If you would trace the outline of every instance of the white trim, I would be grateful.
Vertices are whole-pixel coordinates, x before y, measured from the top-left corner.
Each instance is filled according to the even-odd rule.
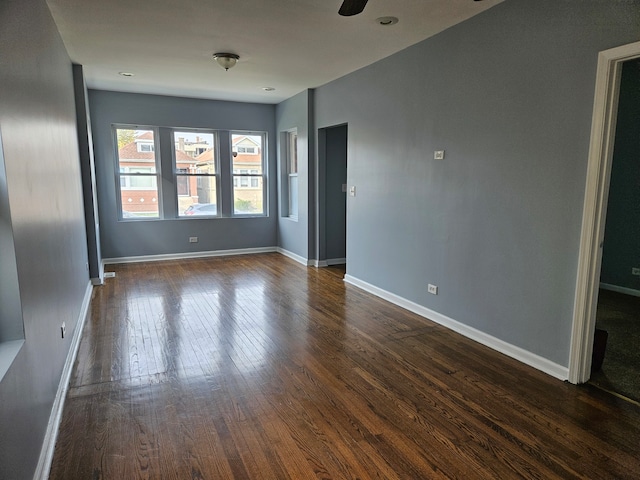
[[[33,479],[36,480],[46,480],[49,476],[52,461],[66,396],[68,389],[73,367],[79,347],[83,329],[88,315],[93,287],[89,281],[85,294],[70,346],[64,366],[52,408],[37,467]]]
[[[303,257],[299,255],[284,249],[280,247],[277,247],[276,250],[279,253],[303,265],[308,266],[313,266],[313,264],[314,260],[308,260]]]
[[[638,297],[640,297],[640,290],[633,289],[626,287],[619,286],[611,284],[604,283],[600,283],[599,286],[602,289],[611,291],[628,295]]]
[[[368,283],[350,275],[345,275],[344,281],[392,303],[446,327],[468,338],[506,355],[561,380],[566,380],[568,376],[568,368],[551,361],[519,347],[506,342],[418,304]]]
[[[591,133],[580,242],[569,365],[569,381],[574,384],[586,382],[590,376],[594,329],[602,250],[610,174],[615,136],[617,109],[622,62],[640,57],[640,42],[600,52],[598,58]]]
[[[309,262],[310,266],[315,266],[313,267],[321,268],[330,266],[335,265],[343,265],[347,263],[345,258],[333,258],[335,259],[317,260],[310,260]]]
[[[170,254],[144,255],[140,256],[106,258],[102,260],[104,265],[124,263],[132,263],[183,259],[194,258],[199,258],[240,255],[264,253],[272,253],[278,250],[274,247],[260,247],[258,248],[235,249],[227,250],[206,251],[198,252],[189,252]]]

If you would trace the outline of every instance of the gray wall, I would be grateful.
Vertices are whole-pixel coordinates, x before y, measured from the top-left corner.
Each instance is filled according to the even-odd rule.
[[[0,130],[3,144],[19,294],[23,313],[25,343],[0,384],[0,479],[27,479],[33,476],[73,333],[89,283],[78,145],[71,63],[44,0],[3,0],[0,4]],[[67,338],[61,339],[60,326],[63,321],[67,324]]]
[[[581,221],[598,51],[640,40],[640,1],[509,0],[426,41],[315,90],[315,126],[320,127],[349,123],[349,184],[357,186],[357,197],[348,197],[348,274],[567,367],[568,363]],[[444,161],[433,160],[433,150],[447,150]],[[428,282],[439,286],[438,296],[427,294]]]
[[[306,259],[315,258],[312,250],[309,246],[312,225],[313,211],[313,198],[311,198],[312,172],[309,167],[309,150],[310,146],[309,135],[313,131],[310,121],[310,102],[312,98],[312,92],[307,90],[277,105],[276,110],[276,126],[278,134],[278,197],[279,201],[278,218],[278,247],[300,256]],[[288,202],[288,198],[282,198],[282,184],[287,182],[286,167],[281,136],[283,132],[288,131],[297,128],[298,154],[298,193],[299,211],[297,221],[283,216],[282,205]]]
[[[623,65],[615,142],[610,185],[604,241],[601,276],[603,283],[640,291],[640,276],[632,276],[632,267],[640,267],[640,59]]]
[[[276,169],[275,106],[184,98],[111,92],[90,90],[89,95],[92,123],[100,224],[100,234],[103,258],[108,258],[249,248],[272,247],[276,245],[277,214],[276,199]],[[219,218],[213,219],[181,218],[122,222],[117,220],[115,173],[115,149],[111,128],[111,124],[126,124],[171,127],[251,131],[267,131],[269,190],[269,216],[260,218]],[[190,236],[199,236],[199,242],[191,244],[187,241]]]

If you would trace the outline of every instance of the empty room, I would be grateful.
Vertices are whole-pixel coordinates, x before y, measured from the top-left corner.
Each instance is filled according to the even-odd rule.
[[[1,0],[0,17],[0,479],[224,479],[639,478],[640,461],[640,370],[634,366],[640,329],[640,237],[637,233],[637,155],[640,149],[640,0],[334,0],[288,0],[127,2],[120,0]]]

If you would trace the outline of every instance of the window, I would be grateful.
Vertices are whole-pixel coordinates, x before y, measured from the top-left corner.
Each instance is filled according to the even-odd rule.
[[[148,128],[126,127],[115,127],[115,133],[117,144],[117,157],[119,181],[120,217],[126,219],[160,218],[158,185],[159,181],[159,169],[155,153],[155,130]]]
[[[238,153],[250,154],[254,155],[258,153],[256,147],[252,146],[248,146],[244,145],[244,146],[241,145],[235,148]]]
[[[265,148],[267,137],[265,132],[235,132],[227,130],[141,126],[113,125],[113,137],[117,145],[114,171],[116,183],[119,219],[125,221],[147,219],[183,219],[213,217],[250,217],[267,215],[267,180]],[[220,167],[220,151],[225,152],[225,163]]]
[[[263,153],[264,135],[234,132],[231,136],[232,148],[233,196],[233,215],[266,215],[265,202],[266,191],[264,187],[266,179]]]
[[[139,143],[138,146],[138,151],[141,152],[153,152],[154,150],[154,145],[151,143]]]
[[[213,133],[200,131],[174,131],[174,167],[178,209],[178,216],[184,216],[203,215],[214,216],[218,214],[218,176],[216,166],[216,160],[215,137]]]
[[[291,131],[286,133],[287,141],[286,154],[287,171],[288,217],[297,218],[298,214],[298,163],[297,140],[297,131]]]

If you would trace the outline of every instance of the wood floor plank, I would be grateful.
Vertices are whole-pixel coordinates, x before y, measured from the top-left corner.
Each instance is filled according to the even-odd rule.
[[[306,268],[276,253],[233,257],[114,265],[116,276],[94,290],[90,312],[71,378],[51,470],[51,479],[359,479],[513,478],[554,479],[586,478],[615,479],[640,478],[640,408],[599,390],[563,383],[342,281],[344,268]]]

